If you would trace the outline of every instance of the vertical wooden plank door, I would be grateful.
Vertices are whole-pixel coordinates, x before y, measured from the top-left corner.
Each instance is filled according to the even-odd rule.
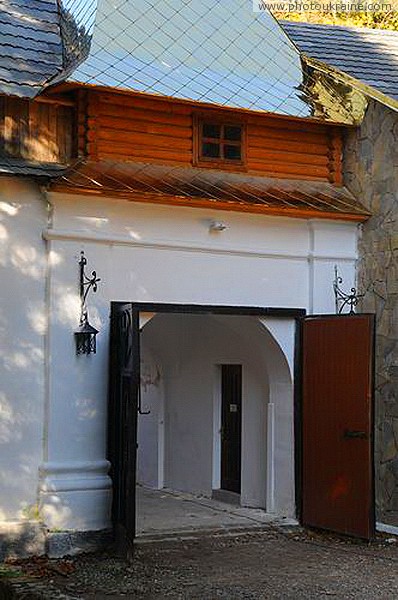
[[[221,366],[221,426],[221,488],[230,491],[235,492],[240,494],[241,488],[241,436],[242,392],[242,366],[237,364],[225,364]]]
[[[373,342],[374,320],[372,315],[342,315],[335,316],[308,317],[303,321],[302,341],[303,345],[302,430],[302,520],[304,525],[322,528],[367,539],[373,537],[375,528],[374,509],[373,440]]]

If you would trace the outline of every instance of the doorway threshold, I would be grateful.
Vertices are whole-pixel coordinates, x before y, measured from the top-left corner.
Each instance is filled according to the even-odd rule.
[[[137,538],[143,541],[157,540],[167,538],[191,537],[197,535],[231,533],[251,530],[256,531],[275,525],[295,526],[299,523],[294,519],[272,515],[261,509],[247,508],[229,504],[207,497],[166,489],[157,490],[139,485],[137,489]]]
[[[240,506],[241,497],[239,493],[233,492],[228,490],[220,489],[213,489],[211,499],[236,506]]]

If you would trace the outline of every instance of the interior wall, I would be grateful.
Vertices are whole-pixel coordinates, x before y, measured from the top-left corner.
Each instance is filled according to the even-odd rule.
[[[230,363],[243,364],[242,433],[242,479],[241,502],[244,506],[266,507],[267,490],[267,419],[269,396],[269,372],[273,364],[266,364],[269,357],[265,351],[267,335],[255,317],[186,315],[178,314],[158,314],[143,329],[141,341],[144,359],[141,364],[147,372],[148,356],[152,357],[152,367],[159,378],[155,402],[154,390],[142,387],[142,403],[144,408],[154,407],[154,411],[139,418],[139,443],[138,470],[141,481],[153,485],[153,473],[159,470],[159,452],[155,431],[161,434],[162,417],[155,409],[164,402],[165,409],[164,482],[157,480],[156,487],[164,486],[174,489],[207,495],[211,494],[212,488],[220,488],[220,460],[221,392],[220,365]],[[144,437],[144,432],[150,430],[154,435]],[[161,388],[163,392],[163,401],[158,402]],[[283,480],[287,473],[280,473]],[[288,444],[292,443],[292,432]],[[153,359],[156,348],[156,360]]]
[[[163,455],[164,403],[165,397],[163,368],[155,352],[145,342],[141,347],[141,409],[144,414],[139,414],[138,419],[137,441],[138,445],[137,452],[137,482],[155,488],[163,488]]]

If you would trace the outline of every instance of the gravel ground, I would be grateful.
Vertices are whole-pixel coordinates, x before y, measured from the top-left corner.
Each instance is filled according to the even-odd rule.
[[[396,538],[381,537],[370,545],[316,532],[306,532],[298,528],[287,530],[270,527],[261,532],[249,532],[236,535],[200,536],[195,539],[180,539],[138,544],[132,565],[108,555],[78,557],[68,560],[51,561],[40,559],[7,565],[9,569],[19,569],[25,581],[36,580],[41,590],[48,589],[46,598],[52,599],[58,598],[56,590],[70,598],[106,600],[128,598],[152,600],[166,598],[208,600],[219,599],[300,599],[323,598],[398,599],[398,542]]]

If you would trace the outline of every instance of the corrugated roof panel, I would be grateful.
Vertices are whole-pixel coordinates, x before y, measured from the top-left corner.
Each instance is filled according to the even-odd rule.
[[[243,173],[236,173],[190,167],[174,167],[143,163],[125,163],[106,161],[97,162],[80,162],[63,173],[54,183],[54,188],[71,188],[75,192],[80,189],[96,191],[103,194],[125,193],[132,201],[142,201],[181,204],[192,206],[203,206],[203,202],[212,202],[215,208],[228,208],[234,210],[244,210],[291,216],[314,216],[338,219],[348,219],[359,222],[368,218],[369,214],[346,188],[335,186],[327,182],[303,181],[254,176]]]
[[[281,21],[281,25],[302,52],[344,72],[358,80],[393,98],[398,100],[398,32],[394,31],[373,29],[353,28],[338,26],[290,22]]]
[[[62,67],[62,49],[58,21],[58,13],[56,0],[0,0],[0,54],[2,58],[0,72],[0,93],[25,97],[33,97],[42,90],[43,86],[52,78],[60,72]]]

